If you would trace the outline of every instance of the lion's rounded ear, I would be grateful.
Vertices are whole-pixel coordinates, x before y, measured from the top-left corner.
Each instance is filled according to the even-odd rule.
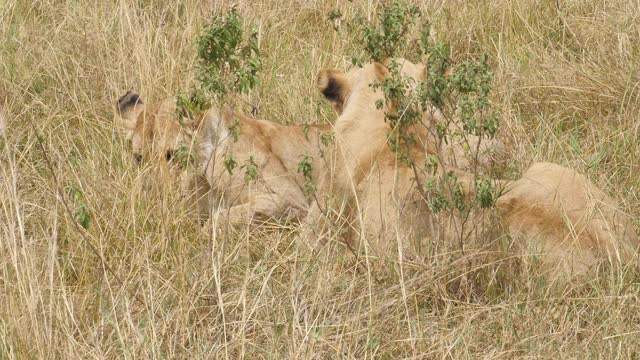
[[[116,109],[121,113],[125,113],[133,108],[138,105],[144,104],[141,97],[135,92],[131,91],[127,91],[127,93],[120,97],[117,102]]]
[[[317,84],[319,89],[325,98],[332,102],[339,112],[341,112],[350,89],[350,84],[345,74],[339,70],[331,69],[323,69],[318,73]]]

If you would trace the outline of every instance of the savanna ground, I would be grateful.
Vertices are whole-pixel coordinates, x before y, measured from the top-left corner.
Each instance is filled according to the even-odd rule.
[[[496,235],[485,243],[503,243],[504,253],[490,255],[484,244],[467,244],[464,252],[435,252],[419,262],[404,263],[333,255],[316,258],[298,248],[294,238],[296,224],[206,233],[178,191],[170,171],[147,164],[138,167],[113,121],[113,106],[119,95],[134,87],[150,100],[162,98],[192,84],[196,38],[207,17],[209,4],[192,1],[0,1],[0,91],[8,117],[8,133],[0,139],[0,358],[452,358],[640,358],[640,272],[632,269],[604,269],[592,277],[553,282],[536,271],[535,261],[514,258],[508,254],[509,240]],[[501,175],[514,179],[533,161],[552,161],[577,169],[617,200],[638,225],[640,207],[638,196],[640,83],[640,2],[625,0],[603,1],[499,0],[490,2],[422,1],[423,16],[431,20],[438,37],[450,43],[454,62],[488,54],[495,79],[492,103],[501,113],[500,138],[507,143],[509,160]],[[260,86],[246,97],[248,109],[257,108],[259,117],[284,122],[327,123],[336,116],[315,88],[315,76],[321,67],[349,68],[351,56],[362,50],[344,28],[335,33],[326,15],[337,6],[344,15],[373,16],[381,1],[239,1],[239,13],[258,27],[263,67]],[[212,7],[218,12],[226,10],[230,4],[215,2]]]

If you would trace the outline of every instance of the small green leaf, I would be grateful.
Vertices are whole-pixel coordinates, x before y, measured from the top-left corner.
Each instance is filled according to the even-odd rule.
[[[247,163],[246,167],[245,176],[245,182],[253,181],[258,179],[258,169],[253,156],[250,156]]]
[[[229,175],[233,175],[233,170],[236,168],[237,164],[233,156],[233,154],[229,153],[225,159],[224,161],[225,167]]]

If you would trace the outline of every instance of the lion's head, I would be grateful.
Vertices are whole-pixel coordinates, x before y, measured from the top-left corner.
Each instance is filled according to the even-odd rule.
[[[360,132],[367,134],[367,144],[375,142],[373,129],[387,133],[389,124],[385,121],[385,114],[391,109],[378,107],[377,102],[383,98],[382,90],[371,85],[380,82],[390,76],[391,60],[386,60],[382,63],[372,63],[344,72],[333,69],[322,69],[318,75],[318,88],[325,98],[331,102],[342,119],[351,122],[350,128],[358,128]],[[483,172],[498,162],[505,160],[504,147],[496,138],[481,138],[472,134],[464,134],[464,125],[455,119],[446,119],[438,107],[432,106],[422,113],[421,121],[407,131],[412,132],[429,154],[435,154],[439,151],[448,166],[464,170],[472,170],[476,161]],[[416,64],[404,59],[396,59],[395,62],[403,79],[415,90],[419,83],[426,80],[426,65]],[[448,138],[436,148],[436,124],[446,126]],[[357,125],[354,120],[359,118]],[[386,138],[377,136],[381,140]]]
[[[357,67],[345,73],[339,70],[333,69],[324,69],[320,70],[317,80],[318,88],[326,99],[332,102],[337,112],[341,114],[350,107],[359,106],[353,99],[354,94],[361,94],[370,97],[370,102],[373,106],[375,101],[383,96],[380,91],[376,91],[371,85],[381,81],[389,75],[390,59],[381,63],[376,62],[367,64],[361,67]],[[425,76],[425,66],[422,64],[414,64],[407,60],[403,59],[397,59],[396,62],[399,66],[400,74],[405,78],[411,79],[410,83],[416,85],[418,81],[424,80]]]
[[[125,95],[121,96],[116,105],[116,119],[120,119],[120,124],[127,139],[131,141],[134,156],[138,161],[150,157],[171,160],[180,146],[189,140],[189,131],[181,125],[176,115],[176,98],[168,98],[153,106],[147,105],[137,93],[128,91]]]

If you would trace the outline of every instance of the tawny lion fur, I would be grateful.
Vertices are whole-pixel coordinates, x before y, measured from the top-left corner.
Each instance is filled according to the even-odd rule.
[[[387,76],[386,67],[380,64],[369,64],[345,73],[332,69],[320,71],[318,78],[319,89],[328,100],[332,101],[340,115],[334,125],[336,133],[337,151],[320,179],[319,191],[334,194],[353,222],[360,239],[368,239],[372,249],[383,250],[399,246],[394,240],[410,238],[419,241],[446,238],[456,232],[455,224],[436,224],[415,185],[415,180],[424,181],[410,167],[398,162],[387,143],[388,125],[385,121],[385,108],[378,109],[375,105],[383,96],[380,90],[369,85]],[[497,200],[498,214],[513,238],[527,240],[528,247],[539,251],[542,261],[549,265],[560,266],[567,271],[583,271],[605,260],[624,263],[635,256],[639,241],[630,222],[615,202],[583,176],[570,169],[551,163],[535,163],[518,181],[495,181],[500,186],[506,187],[505,194]],[[422,164],[426,154],[442,153],[443,149],[435,145],[433,136],[426,127],[413,129],[423,141],[411,150],[415,163]],[[306,234],[307,239],[322,241],[328,228],[323,226],[323,204],[313,204],[306,222],[309,227]],[[402,74],[418,80],[424,80],[424,66],[400,60]],[[473,176],[457,171],[457,176],[469,198],[473,196]],[[425,123],[438,121],[439,112],[435,111],[425,114]]]
[[[510,234],[517,239],[527,240],[531,251],[541,255],[544,261],[558,265],[567,272],[580,273],[606,259],[614,263],[626,264],[637,254],[639,242],[628,215],[622,212],[615,201],[594,185],[584,176],[571,169],[552,163],[535,163],[524,173],[522,177],[506,186],[505,194],[499,198],[496,205],[501,218],[509,228]]]
[[[345,73],[332,69],[321,70],[318,76],[318,86],[323,95],[332,102],[340,115],[335,122],[336,151],[320,179],[319,194],[332,194],[346,216],[351,218],[352,236],[359,234],[358,238],[368,240],[372,250],[381,254],[397,245],[392,239],[400,239],[404,247],[409,239],[420,241],[438,237],[447,229],[434,221],[422,195],[416,188],[415,181],[424,181],[424,175],[399,162],[396,155],[391,150],[387,141],[389,125],[385,120],[386,108],[378,108],[375,103],[383,98],[381,91],[371,86],[374,82],[383,80],[389,73],[383,64],[372,63]],[[427,155],[442,154],[442,146],[435,141],[432,124],[439,120],[440,113],[435,110],[425,113],[424,122],[409,129],[421,143],[416,144],[412,150],[412,160],[417,164],[424,164]],[[327,237],[326,231],[332,228],[324,223],[327,204],[321,201],[312,205],[306,222],[309,226],[304,237],[313,242],[322,243]],[[425,66],[401,60],[401,72],[403,76],[418,80],[424,80]],[[457,172],[463,186],[470,194],[471,177],[452,165],[445,170]],[[410,252],[411,246],[406,246],[405,250]]]
[[[302,125],[287,126],[268,121],[254,119],[235,112],[228,108],[213,108],[200,115],[193,121],[185,121],[182,127],[176,115],[176,101],[173,97],[151,106],[145,105],[137,94],[129,92],[119,99],[117,110],[117,116],[137,158],[171,159],[180,146],[193,146],[196,151],[197,168],[194,175],[184,172],[183,188],[197,194],[200,209],[219,209],[221,215],[233,222],[247,222],[254,218],[266,219],[274,217],[298,218],[306,215],[309,199],[304,193],[305,177],[298,172],[298,165],[304,155],[310,157],[315,177],[322,164],[322,147],[320,137],[323,132],[330,131],[330,126],[310,126],[305,129]],[[251,161],[256,165],[258,178],[254,180],[246,179],[246,167]],[[224,162],[232,159],[238,165],[233,169],[228,169]],[[237,142],[229,129],[237,123]]]

